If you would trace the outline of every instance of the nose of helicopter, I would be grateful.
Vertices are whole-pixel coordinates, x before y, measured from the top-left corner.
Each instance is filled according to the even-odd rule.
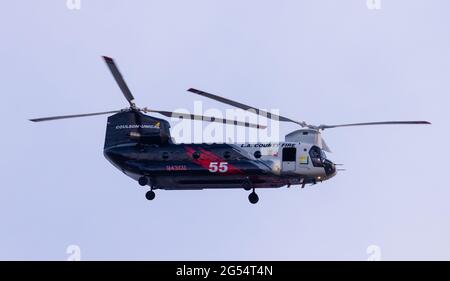
[[[323,164],[327,178],[330,178],[336,175],[337,172],[335,163],[327,159],[325,159]]]

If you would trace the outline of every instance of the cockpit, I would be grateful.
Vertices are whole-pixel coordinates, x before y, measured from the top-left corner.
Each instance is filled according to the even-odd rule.
[[[309,155],[312,163],[314,167],[322,167],[324,168],[327,175],[332,175],[336,172],[336,168],[334,163],[327,159],[327,157],[324,151],[317,146],[312,146],[309,152]]]
[[[309,154],[314,167],[323,167],[323,162],[326,158],[326,156],[324,152],[319,147],[315,146],[314,146],[310,148]]]

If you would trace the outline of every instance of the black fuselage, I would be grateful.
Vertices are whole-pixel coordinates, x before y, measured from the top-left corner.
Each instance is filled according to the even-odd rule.
[[[307,178],[294,174],[281,174],[275,170],[272,161],[256,158],[235,144],[175,144],[170,137],[170,124],[166,121],[131,110],[118,113],[108,118],[104,152],[105,157],[116,167],[132,178],[136,180],[144,176],[149,178],[149,185],[156,189],[194,189],[217,188],[241,188],[250,181],[254,188],[270,187],[279,187],[289,184],[295,184],[300,182],[313,182],[314,178]]]

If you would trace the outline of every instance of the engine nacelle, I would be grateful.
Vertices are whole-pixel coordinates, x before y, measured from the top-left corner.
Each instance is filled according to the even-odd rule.
[[[161,135],[161,131],[150,134],[142,134],[138,132],[130,132],[129,135],[130,139],[136,142],[143,144],[163,144],[168,142],[169,136],[162,134]]]
[[[113,115],[108,118],[105,142],[105,149],[115,146],[130,143],[155,144],[159,145],[171,142],[170,133],[170,124],[165,120],[146,115],[137,111],[129,110],[131,111],[124,111]]]

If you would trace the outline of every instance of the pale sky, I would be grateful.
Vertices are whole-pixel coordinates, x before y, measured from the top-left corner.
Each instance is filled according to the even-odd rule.
[[[68,245],[79,245],[82,260],[189,260],[193,259],[216,260],[365,260],[371,256],[366,251],[370,245],[378,245],[382,260],[450,259],[450,184],[447,172],[450,74],[450,2],[446,0],[381,0],[381,10],[368,10],[365,0],[331,1],[236,1],[153,1],[81,0],[81,10],[68,10],[65,0],[40,1],[21,0],[3,2],[0,11],[2,117],[0,211],[0,260],[66,260]],[[316,124],[393,120],[429,120],[433,126],[375,127],[346,128],[324,131],[324,137],[333,152],[328,157],[347,168],[333,179],[312,187],[259,190],[260,203],[250,205],[245,190],[156,191],[156,199],[150,202],[145,199],[145,189],[113,167],[102,155],[106,116],[33,124],[27,118],[121,109],[127,104],[101,58],[102,54],[115,58],[139,104],[160,109],[193,108],[193,102],[199,98],[185,91],[191,87],[203,89],[261,108],[278,108],[283,115]],[[298,128],[293,124],[283,124],[279,131],[283,135]],[[203,99],[204,105],[226,110],[225,105]]]

